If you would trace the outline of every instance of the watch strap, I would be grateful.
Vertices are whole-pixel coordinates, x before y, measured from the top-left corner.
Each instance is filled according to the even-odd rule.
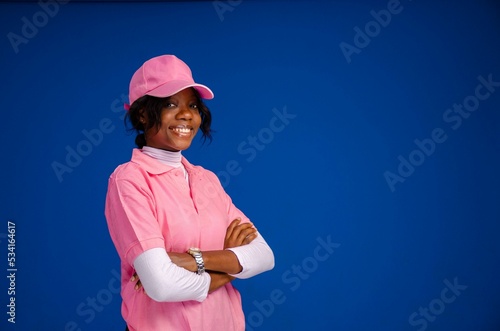
[[[197,274],[200,275],[204,273],[205,271],[204,261],[203,258],[201,250],[200,250],[197,248],[190,248],[188,251],[189,254],[194,258],[197,265]]]

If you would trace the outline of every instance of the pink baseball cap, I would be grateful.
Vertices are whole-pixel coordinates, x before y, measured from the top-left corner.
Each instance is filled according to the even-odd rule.
[[[130,82],[129,91],[129,100],[130,104],[124,106],[128,110],[131,104],[144,95],[148,95],[156,97],[167,97],[173,95],[182,90],[189,87],[194,87],[203,99],[212,99],[214,96],[213,92],[206,86],[201,84],[195,83],[190,69],[185,62],[173,55],[162,55],[151,59],[145,62],[134,74]]]

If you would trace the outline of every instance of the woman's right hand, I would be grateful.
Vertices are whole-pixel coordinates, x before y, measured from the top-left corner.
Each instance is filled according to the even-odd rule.
[[[224,244],[224,249],[242,246],[248,244],[254,240],[257,236],[257,230],[251,222],[247,223],[241,223],[241,219],[237,218],[232,221],[228,227],[226,233]]]

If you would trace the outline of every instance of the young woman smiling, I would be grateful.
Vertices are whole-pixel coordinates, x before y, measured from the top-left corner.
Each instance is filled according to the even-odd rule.
[[[213,172],[191,164],[180,153],[188,148],[200,129],[204,139],[211,139],[211,114],[202,99],[213,99],[213,93],[208,87],[194,82],[190,68],[174,55],[164,55],[147,60],[133,75],[130,86],[127,118],[137,132],[136,143],[138,148],[133,150],[131,161],[117,167],[109,179],[105,213],[111,237],[121,259],[122,314],[130,331],[187,330],[245,330],[245,324],[240,295],[230,282],[235,278],[248,278],[274,268],[274,256],[269,246],[251,222],[232,202]]]

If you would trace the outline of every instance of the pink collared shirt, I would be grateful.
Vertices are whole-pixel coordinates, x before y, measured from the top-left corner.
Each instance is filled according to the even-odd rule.
[[[248,218],[233,204],[230,198],[225,192],[215,174],[198,166],[193,166],[183,157],[182,162],[189,176],[189,184],[185,179],[182,169],[176,168],[163,164],[144,154],[138,149],[134,149],[131,161],[119,166],[110,177],[109,181],[105,212],[111,237],[121,259],[122,285],[122,315],[132,331],[185,330],[201,331],[216,330],[244,330],[245,324],[239,292],[229,283],[210,294],[201,302],[194,300],[179,302],[158,302],[151,299],[142,291],[134,291],[135,283],[129,281],[134,272],[133,265],[135,259],[146,250],[154,248],[165,248],[167,252],[184,252],[191,247],[198,247],[202,250],[223,250],[224,238],[229,223],[239,216],[243,222],[249,222]],[[251,261],[250,250],[237,256]],[[243,267],[245,273],[245,263],[240,262]]]

